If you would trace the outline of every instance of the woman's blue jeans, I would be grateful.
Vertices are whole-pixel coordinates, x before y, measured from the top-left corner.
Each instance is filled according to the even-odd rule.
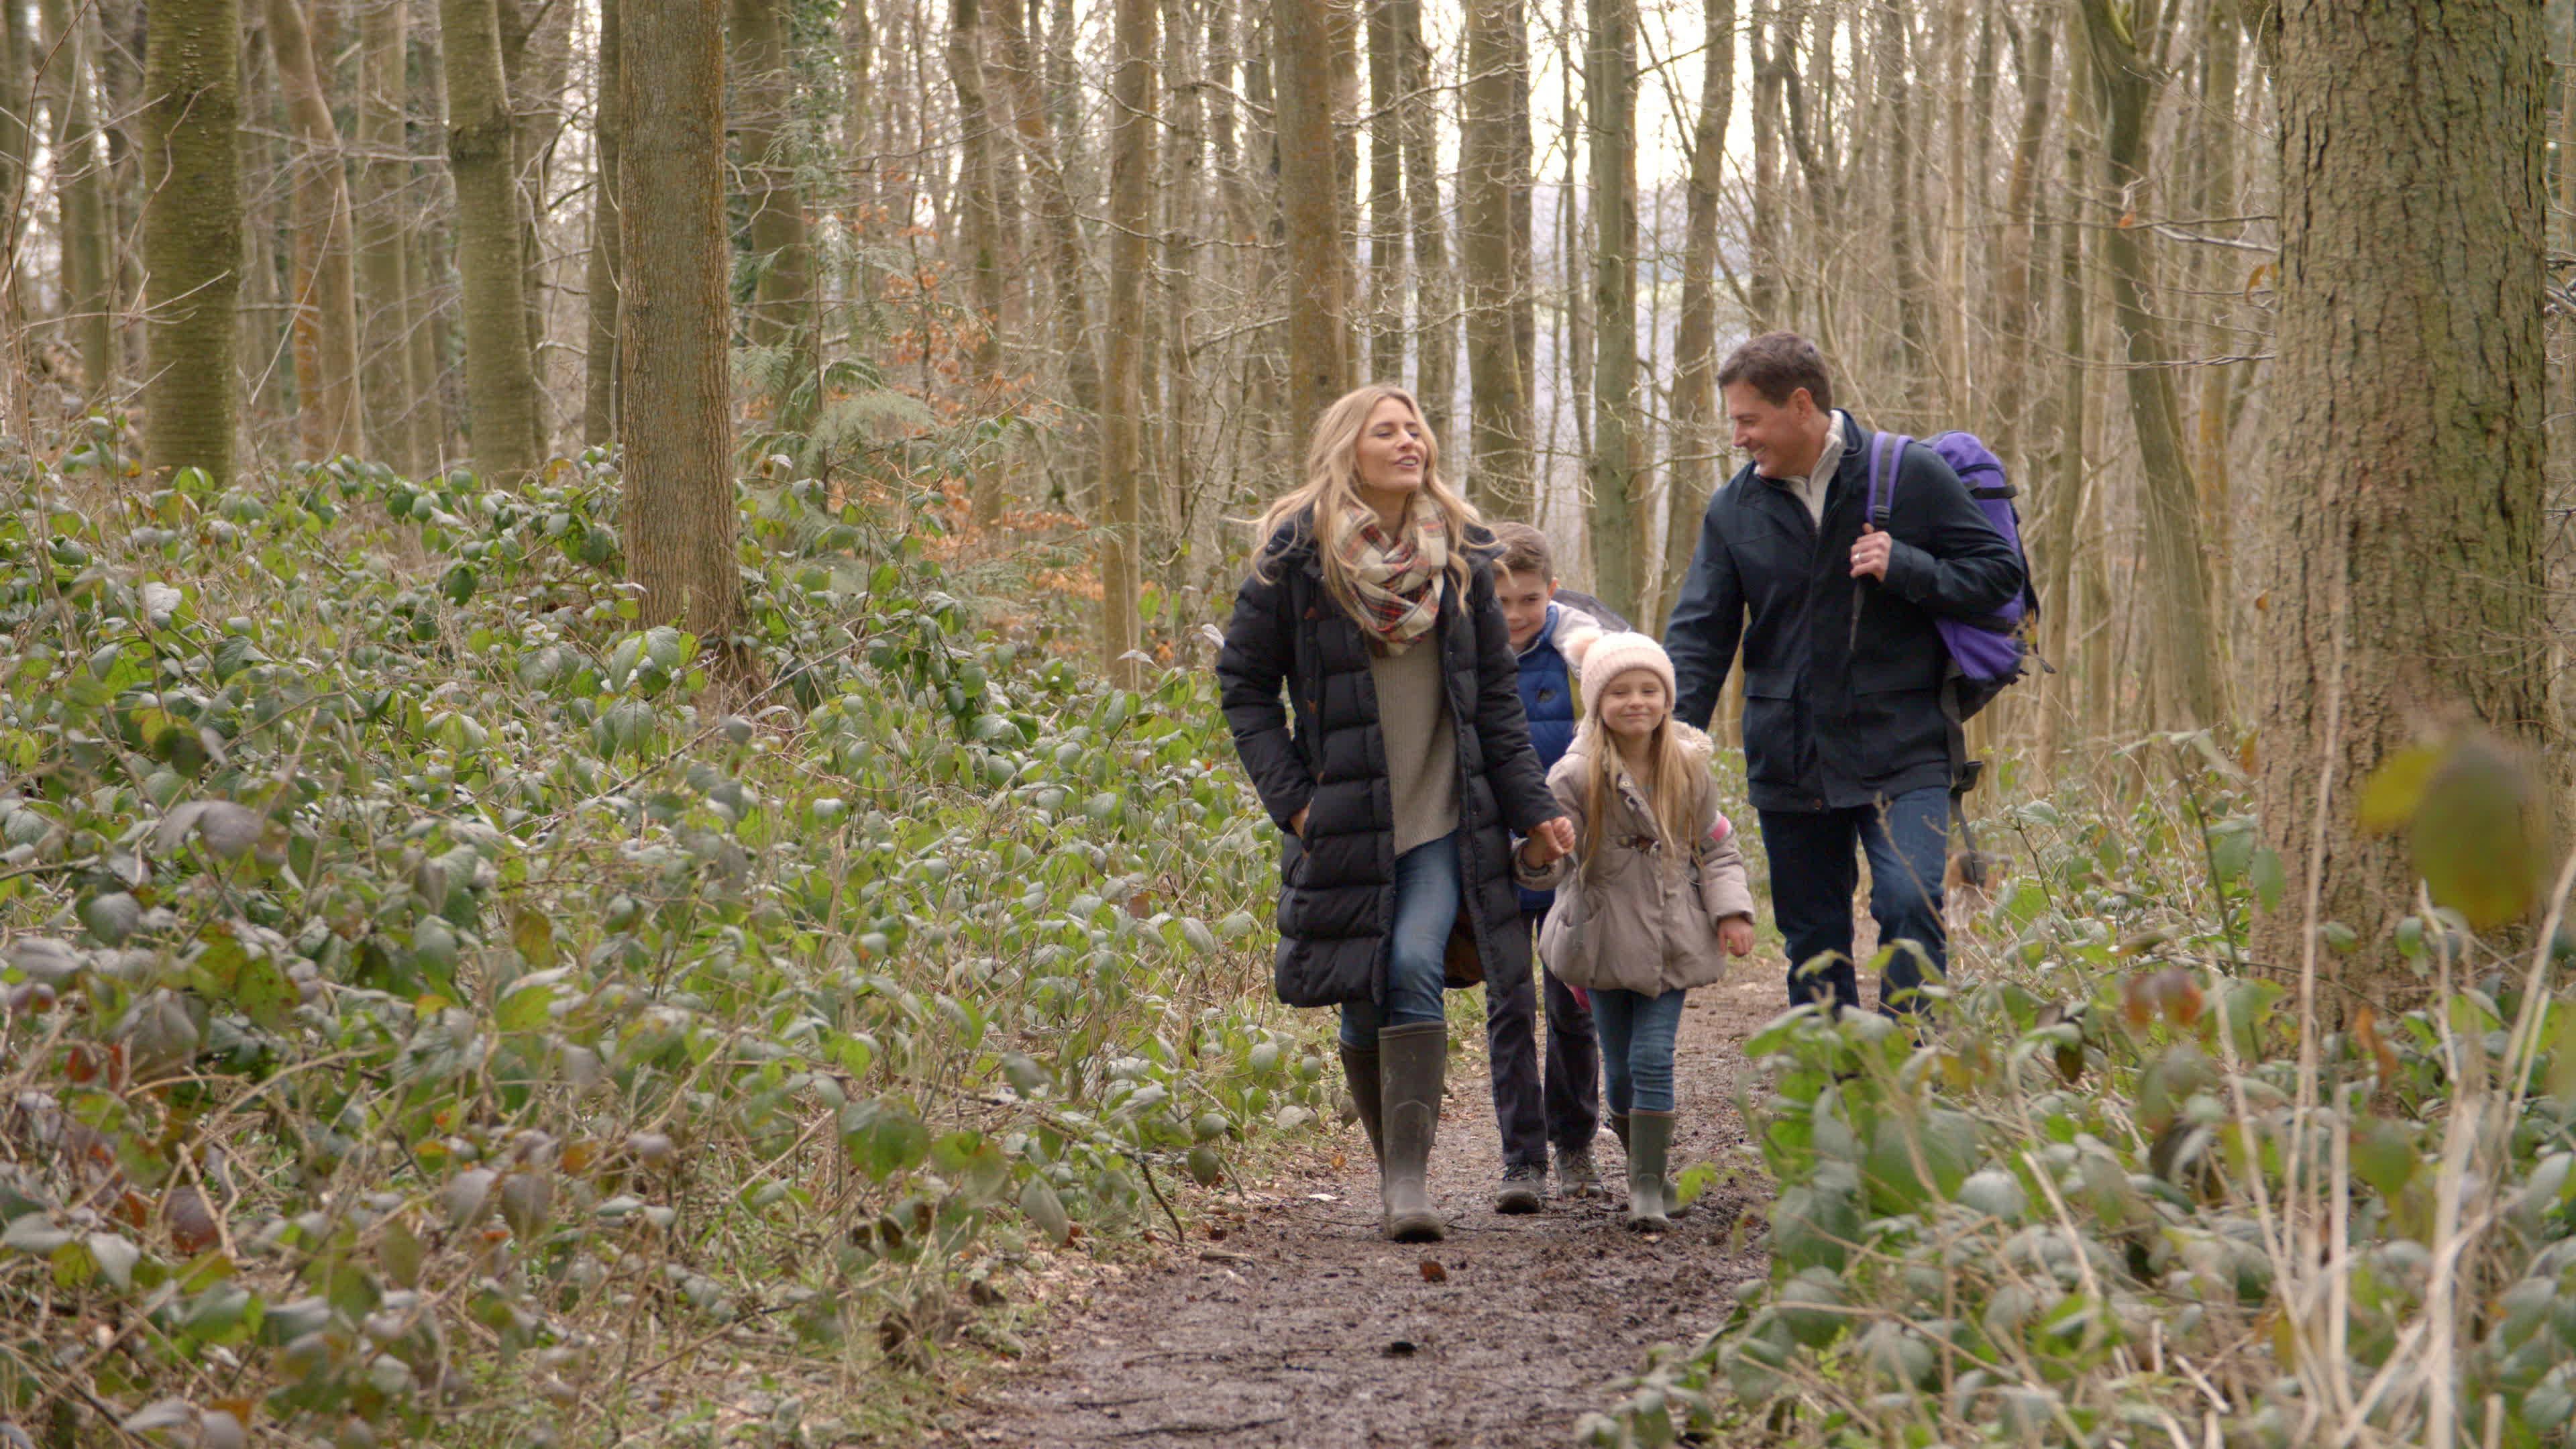
[[[1384,1004],[1360,1000],[1343,1004],[1340,1041],[1357,1049],[1374,1049],[1380,1027],[1444,1021],[1445,953],[1460,903],[1460,866],[1456,833],[1407,850],[1396,861],[1394,919],[1390,935]]]
[[[1592,990],[1592,1009],[1599,1036],[1609,1111],[1623,1115],[1634,1111],[1669,1112],[1674,1110],[1674,1062],[1676,1041],[1687,991],[1678,989],[1651,996],[1614,988]]]

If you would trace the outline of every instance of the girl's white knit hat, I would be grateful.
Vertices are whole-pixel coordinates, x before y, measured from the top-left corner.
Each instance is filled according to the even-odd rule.
[[[1592,643],[1582,662],[1580,686],[1587,715],[1595,711],[1604,691],[1617,676],[1636,668],[1655,673],[1666,689],[1668,704],[1677,693],[1676,673],[1668,654],[1657,641],[1641,633],[1606,633]]]

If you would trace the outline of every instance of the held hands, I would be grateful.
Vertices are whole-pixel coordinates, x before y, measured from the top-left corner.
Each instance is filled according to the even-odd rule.
[[[1574,832],[1571,820],[1561,815],[1544,822],[1536,827],[1520,848],[1521,860],[1532,869],[1542,868],[1571,853],[1575,844]]]
[[[1289,824],[1290,831],[1302,841],[1304,837],[1305,826],[1310,806],[1302,806],[1291,818]]]
[[[1853,578],[1869,577],[1885,581],[1892,549],[1892,536],[1864,523],[1863,531],[1852,548],[1850,573]]]
[[[1721,946],[1729,956],[1740,958],[1751,955],[1756,945],[1756,931],[1751,917],[1744,915],[1731,915],[1718,922],[1718,930]]]

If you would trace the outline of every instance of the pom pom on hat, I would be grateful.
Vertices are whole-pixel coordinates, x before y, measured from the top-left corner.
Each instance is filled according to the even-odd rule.
[[[1651,671],[1663,683],[1669,700],[1677,694],[1676,673],[1668,654],[1658,642],[1642,633],[1606,633],[1591,644],[1582,662],[1580,686],[1587,716],[1593,712],[1606,687],[1619,675],[1635,669]]]

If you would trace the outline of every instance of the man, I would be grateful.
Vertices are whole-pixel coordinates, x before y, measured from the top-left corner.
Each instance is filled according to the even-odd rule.
[[[1736,447],[1753,459],[1710,499],[1689,575],[1666,628],[1682,720],[1705,728],[1740,642],[1745,670],[1743,737],[1750,792],[1768,853],[1775,918],[1786,940],[1791,1000],[1858,1007],[1851,901],[1857,883],[1856,848],[1870,860],[1870,906],[1882,942],[1896,947],[1881,976],[1880,1009],[1891,1014],[1919,1010],[1918,989],[1947,967],[1941,896],[1954,757],[1942,697],[1949,659],[1934,618],[1987,616],[2023,587],[2019,554],[1987,521],[1953,471],[1928,447],[1910,443],[1891,461],[1884,524],[1868,516],[1874,434],[1834,406],[1824,359],[1807,339],[1781,331],[1738,347],[1718,373]]]

